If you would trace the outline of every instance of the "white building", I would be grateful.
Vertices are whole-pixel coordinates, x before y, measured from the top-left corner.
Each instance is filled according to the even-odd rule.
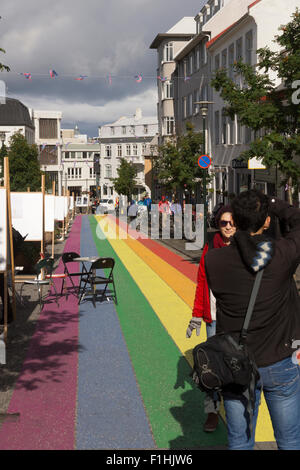
[[[115,178],[118,176],[117,171],[122,157],[136,166],[137,176],[136,196],[139,200],[145,191],[151,194],[151,188],[145,183],[145,160],[144,155],[149,153],[147,151],[147,146],[158,133],[158,123],[156,117],[143,117],[141,109],[139,107],[133,117],[120,117],[117,121],[99,127],[99,138],[101,147],[100,168],[100,177],[101,197],[109,196],[115,199],[117,195],[113,188],[111,178]]]
[[[173,75],[176,65],[174,58],[178,52],[195,34],[196,30],[195,22],[193,17],[184,17],[176,24],[165,33],[161,33],[157,35],[149,47],[157,50],[157,79],[158,95],[157,112],[159,131],[159,143],[162,143],[171,136],[175,134],[174,98],[174,89],[177,85],[173,79]]]
[[[100,144],[97,142],[90,142],[87,135],[80,134],[77,125],[74,129],[62,129],[61,133],[63,145],[62,146],[62,183],[64,187],[76,196],[87,193],[96,191],[96,184],[97,186],[96,175],[94,169],[94,161],[96,157],[100,157]]]
[[[272,50],[278,50],[278,44],[273,42],[280,26],[289,22],[300,0],[208,0],[194,19],[196,32],[189,39],[183,42],[174,54],[171,75],[175,124],[177,134],[184,133],[186,121],[193,122],[196,131],[203,131],[203,120],[198,102],[209,101],[208,114],[204,123],[206,147],[206,151],[212,158],[212,169],[215,174],[213,186],[215,190],[211,204],[213,205],[226,194],[235,193],[255,185],[269,193],[274,192],[275,175],[273,170],[249,170],[237,160],[240,155],[249,145],[253,136],[249,129],[240,126],[236,118],[232,121],[223,114],[225,104],[216,91],[211,87],[210,83],[216,70],[221,67],[225,67],[231,77],[238,82],[241,78],[233,75],[233,64],[236,59],[242,58],[244,62],[255,66],[257,62],[257,49],[267,46]],[[158,49],[159,55],[158,63],[160,64],[161,56],[166,40],[158,35],[150,47]],[[159,97],[158,110],[159,121],[163,122],[163,100]],[[158,82],[158,96],[162,96],[162,84]],[[163,137],[163,123],[159,129]],[[273,73],[272,79],[280,83]]]

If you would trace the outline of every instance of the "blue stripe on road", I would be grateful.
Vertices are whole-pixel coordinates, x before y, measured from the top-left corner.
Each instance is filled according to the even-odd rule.
[[[80,304],[79,335],[78,381],[76,449],[150,449],[156,448],[136,381],[116,311],[113,302],[97,302],[95,309],[91,300],[85,300]],[[98,255],[92,236],[88,216],[83,216],[82,220],[80,256],[91,256]]]

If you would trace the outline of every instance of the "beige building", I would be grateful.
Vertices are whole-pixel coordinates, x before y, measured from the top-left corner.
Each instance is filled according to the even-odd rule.
[[[158,34],[149,47],[157,50],[157,78],[158,96],[157,111],[159,134],[159,144],[162,144],[166,139],[175,134],[174,92],[174,88],[178,86],[174,81],[174,72],[176,65],[174,58],[180,49],[195,35],[196,29],[194,18],[190,17],[185,17],[165,33]]]

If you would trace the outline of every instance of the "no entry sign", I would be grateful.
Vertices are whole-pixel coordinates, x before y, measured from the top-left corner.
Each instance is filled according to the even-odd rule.
[[[200,168],[204,169],[208,169],[211,164],[211,158],[207,155],[203,155],[198,158],[198,164]]]

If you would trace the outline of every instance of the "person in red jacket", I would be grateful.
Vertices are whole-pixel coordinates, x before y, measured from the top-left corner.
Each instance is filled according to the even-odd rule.
[[[202,319],[206,324],[207,337],[214,336],[216,329],[216,301],[214,296],[210,290],[207,283],[204,261],[206,253],[210,249],[222,248],[230,244],[231,237],[235,234],[236,230],[232,216],[232,210],[230,206],[222,206],[218,212],[215,219],[218,232],[208,232],[208,243],[204,246],[198,269],[197,284],[192,314],[192,318],[189,323],[186,333],[187,338],[191,337],[194,328],[197,334],[199,336]],[[207,419],[204,425],[204,431],[209,432],[213,432],[216,428],[218,424],[219,398],[216,394],[213,398],[207,394],[204,401],[204,410],[207,415]]]

